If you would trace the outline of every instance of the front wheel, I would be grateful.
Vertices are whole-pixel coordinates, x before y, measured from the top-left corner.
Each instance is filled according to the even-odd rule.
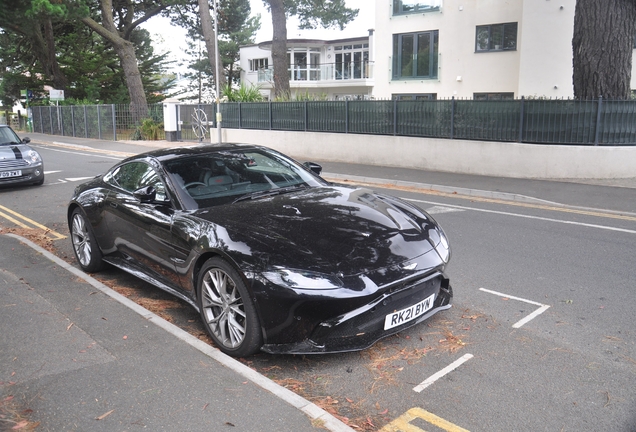
[[[70,228],[73,248],[77,260],[83,270],[89,272],[96,272],[103,268],[102,254],[97,243],[91,227],[84,214],[78,207],[72,212]]]
[[[258,317],[255,308],[244,283],[236,270],[221,258],[216,257],[208,260],[203,267],[198,279],[198,297],[201,316],[207,331],[221,351],[234,357],[244,357],[256,353],[262,347],[262,339]]]

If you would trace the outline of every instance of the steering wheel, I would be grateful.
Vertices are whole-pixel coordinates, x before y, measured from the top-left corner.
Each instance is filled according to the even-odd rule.
[[[184,187],[187,189],[194,186],[208,186],[208,185],[202,182],[198,182],[199,181],[195,182],[191,182],[185,185]]]

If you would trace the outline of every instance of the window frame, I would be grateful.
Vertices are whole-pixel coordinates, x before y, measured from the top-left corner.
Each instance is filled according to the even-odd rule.
[[[395,34],[393,36],[393,43],[392,80],[407,80],[438,79],[439,55],[439,30],[429,30],[420,32]],[[429,69],[427,75],[421,75],[418,70],[419,62],[418,56],[420,36],[429,35]],[[412,66],[413,71],[411,75],[402,75],[403,63],[404,58],[403,53],[403,42],[405,37],[412,37]]]
[[[269,58],[265,57],[263,58],[259,58],[249,59],[249,64],[250,72],[257,72],[260,70],[265,70],[269,68]]]
[[[514,92],[473,92],[473,101],[505,101],[514,100]]]
[[[404,10],[403,0],[392,0],[393,7],[392,9],[392,13],[394,16],[401,15],[405,15],[422,13],[437,12],[441,11],[442,4],[442,0],[422,0],[415,2],[414,6],[412,10]],[[437,3],[439,4],[431,6],[430,3]],[[422,3],[428,3],[430,4],[420,4]]]
[[[518,27],[518,22],[508,22],[506,23],[501,23],[482,25],[476,26],[475,41],[475,53],[510,51],[517,51]],[[480,49],[480,45],[479,41],[480,35],[480,30],[488,30],[488,48],[484,49]],[[514,28],[514,47],[506,47],[506,43],[507,27],[511,32],[510,28]],[[500,26],[501,30],[501,44],[497,45],[493,39],[493,27],[496,31]],[[500,49],[495,47],[500,46]]]

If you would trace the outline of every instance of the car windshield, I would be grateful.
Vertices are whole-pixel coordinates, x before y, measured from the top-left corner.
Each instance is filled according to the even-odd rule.
[[[205,208],[225,204],[235,203],[244,200],[256,199],[272,195],[291,192],[299,189],[321,185],[321,180],[301,166],[280,154],[262,149],[251,149],[248,151],[240,150],[211,152],[194,156],[175,159],[164,162],[165,169],[187,209]]]
[[[17,144],[22,143],[20,139],[13,131],[13,130],[7,127],[0,127],[0,145],[6,145]]]

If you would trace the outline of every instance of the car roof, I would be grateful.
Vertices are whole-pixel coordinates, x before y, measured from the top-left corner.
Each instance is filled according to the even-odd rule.
[[[225,143],[221,144],[206,144],[190,146],[176,147],[154,150],[137,155],[127,159],[126,161],[138,159],[142,159],[148,157],[154,158],[162,162],[164,161],[186,157],[225,151],[233,151],[239,149],[244,150],[255,149],[259,149],[264,147],[250,144],[232,143]]]

